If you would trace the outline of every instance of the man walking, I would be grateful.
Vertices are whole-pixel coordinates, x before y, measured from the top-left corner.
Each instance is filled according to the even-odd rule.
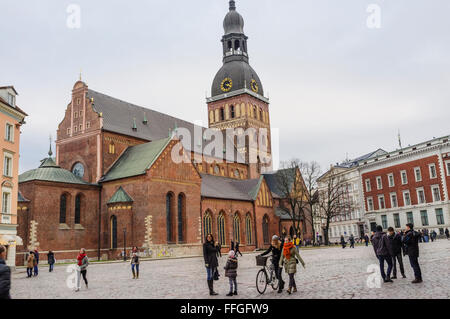
[[[34,265],[34,276],[38,276],[38,271],[39,257],[39,253],[38,248],[35,248],[34,253],[35,262]]]
[[[415,280],[412,281],[412,283],[422,283],[422,276],[420,267],[418,262],[419,252],[419,240],[420,234],[413,229],[413,224],[409,223],[406,226],[406,232],[402,240],[405,247],[405,253],[408,255],[411,266],[414,270]]]
[[[350,243],[350,248],[356,248],[354,247],[355,243],[355,239],[353,235],[352,233],[349,239]]]
[[[382,227],[379,224],[376,228],[376,232],[372,239],[372,243],[374,250],[375,254],[379,260],[380,268],[381,275],[385,283],[389,282],[393,282],[390,277],[393,265],[392,264],[392,258],[389,252],[389,240],[384,232]],[[384,262],[388,263],[387,274],[385,273],[384,266]]]
[[[450,237],[450,233],[448,228],[446,228],[445,230],[445,234],[448,241]]]
[[[368,247],[369,242],[369,238],[367,234],[364,235],[365,246]]]
[[[401,273],[403,278],[406,278],[404,268],[402,257],[402,238],[399,232],[396,234],[393,227],[389,227],[388,230],[389,248],[390,255],[392,256],[393,270],[393,275],[390,279],[397,279],[397,269],[396,265],[398,260],[398,262],[400,267],[400,271]]]
[[[6,248],[2,245],[0,245],[0,299],[11,299],[10,295],[11,277],[11,273],[10,269],[6,264],[5,259],[6,261]]]

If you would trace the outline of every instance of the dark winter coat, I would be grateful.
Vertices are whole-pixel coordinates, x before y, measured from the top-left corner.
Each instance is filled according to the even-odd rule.
[[[351,244],[354,244],[355,242],[354,236],[352,236],[354,235],[350,236],[349,240]]]
[[[203,244],[203,254],[206,268],[217,268],[218,266],[218,258],[217,260],[218,249],[214,244],[213,242],[207,242]]]
[[[55,263],[55,259],[53,251],[52,253],[48,253],[47,255],[48,259],[48,264],[53,264]]]
[[[389,246],[388,248],[391,256],[395,256],[401,253],[403,244],[402,242],[402,238],[400,234],[394,234],[391,236],[392,235],[387,235],[387,236],[389,240]]]
[[[403,241],[405,252],[408,256],[415,257],[419,257],[419,242],[420,234],[417,232],[413,230],[408,230],[403,237]]]
[[[389,240],[386,234],[382,232],[376,232],[372,239],[372,243],[374,250],[375,254],[378,256],[390,256],[389,245],[390,245]]]
[[[237,258],[233,257],[228,259],[226,264],[224,268],[225,270],[225,276],[231,278],[236,278],[237,276],[238,261]]]
[[[268,253],[272,253],[272,264],[277,265],[278,265],[281,258],[281,256],[283,249],[284,241],[281,241],[279,249],[271,245],[261,256],[264,256],[270,254]]]
[[[8,267],[3,259],[0,259],[0,299],[10,299],[10,295],[11,277],[11,272],[9,267]]]

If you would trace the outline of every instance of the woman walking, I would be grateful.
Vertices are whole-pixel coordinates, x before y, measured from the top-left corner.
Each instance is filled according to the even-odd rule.
[[[282,278],[282,267],[279,266],[280,261],[283,249],[283,241],[280,241],[279,237],[275,234],[272,238],[272,242],[271,245],[266,252],[265,252],[260,256],[264,256],[270,253],[272,253],[272,264],[274,267],[275,273],[277,278],[279,282],[279,286],[278,293],[281,293],[284,288],[285,283],[284,282]]]
[[[27,259],[27,278],[31,278],[33,274],[34,260],[34,252],[30,251],[29,255]]]
[[[86,285],[86,288],[88,288],[88,282],[86,277],[87,273],[87,269],[89,262],[88,263],[88,258],[86,254],[86,249],[82,248],[77,258],[77,287],[75,291],[78,292],[81,288],[81,276],[83,276],[83,279]]]
[[[218,243],[215,242],[212,234],[208,234],[205,241],[203,245],[203,254],[206,268],[207,272],[207,281],[209,289],[210,295],[213,296],[218,295],[213,288],[215,273],[217,272],[218,262],[217,256],[218,252]]]
[[[297,271],[297,262],[300,261],[305,269],[305,264],[292,242],[290,237],[286,237],[283,249],[283,253],[280,260],[280,267],[282,267],[284,262],[285,271],[289,276],[289,287],[287,291],[290,295],[293,288],[293,292],[297,292],[297,289],[294,276]]]
[[[55,256],[54,258],[54,253],[51,251],[49,251],[47,255],[49,267],[49,272],[52,272],[54,267],[54,265],[56,261]]]
[[[139,261],[139,257],[137,253],[135,252],[132,253],[130,264],[131,262],[131,266],[133,277],[133,279],[138,279],[139,277],[139,266],[140,262]],[[136,272],[135,270],[136,268]]]
[[[237,275],[238,261],[234,251],[230,250],[228,255],[229,257],[227,261],[225,268],[224,266],[225,272],[225,276],[229,278],[230,290],[230,292],[226,295],[229,296],[237,295],[237,279],[236,281]],[[234,289],[233,291],[233,287],[234,285]]]

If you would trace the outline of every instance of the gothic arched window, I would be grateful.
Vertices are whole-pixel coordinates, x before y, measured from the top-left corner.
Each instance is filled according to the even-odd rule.
[[[66,222],[67,203],[67,196],[66,194],[62,194],[60,198],[60,218],[59,223],[61,224],[65,224]]]
[[[247,244],[253,244],[253,237],[252,226],[252,222],[250,213],[248,213],[246,217],[246,236]]]
[[[234,105],[231,105],[230,108],[230,115],[233,120],[235,117],[235,109]]]
[[[75,224],[81,224],[81,213],[82,195],[80,194],[78,194],[75,199]]]
[[[167,243],[170,243],[174,242],[173,219],[173,193],[168,193],[166,196],[166,225],[167,239]]]
[[[117,247],[117,220],[116,216],[112,215],[110,219],[110,227],[111,243],[111,247],[112,249],[116,249]]]
[[[185,242],[185,228],[186,230],[185,224],[185,220],[186,216],[185,212],[186,208],[186,202],[185,204],[186,199],[184,194],[180,193],[178,196],[178,242]]]
[[[235,243],[239,243],[241,242],[240,239],[240,217],[238,213],[237,212],[234,216],[233,223],[233,238]]]
[[[211,213],[208,211],[207,211],[204,216],[203,223],[204,229],[204,233],[205,239],[208,234],[212,234],[212,220]]]
[[[219,216],[217,221],[218,229],[218,241],[222,246],[226,244],[225,229],[225,217],[223,212],[221,212]]]

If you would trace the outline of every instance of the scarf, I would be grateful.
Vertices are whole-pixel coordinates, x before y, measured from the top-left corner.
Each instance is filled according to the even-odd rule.
[[[78,266],[81,266],[82,265],[82,261],[84,258],[85,256],[86,258],[86,254],[79,254],[77,258],[78,262]]]
[[[295,245],[291,242],[287,243],[285,243],[283,249],[283,254],[287,260],[289,260],[291,256],[291,250],[294,246]]]

